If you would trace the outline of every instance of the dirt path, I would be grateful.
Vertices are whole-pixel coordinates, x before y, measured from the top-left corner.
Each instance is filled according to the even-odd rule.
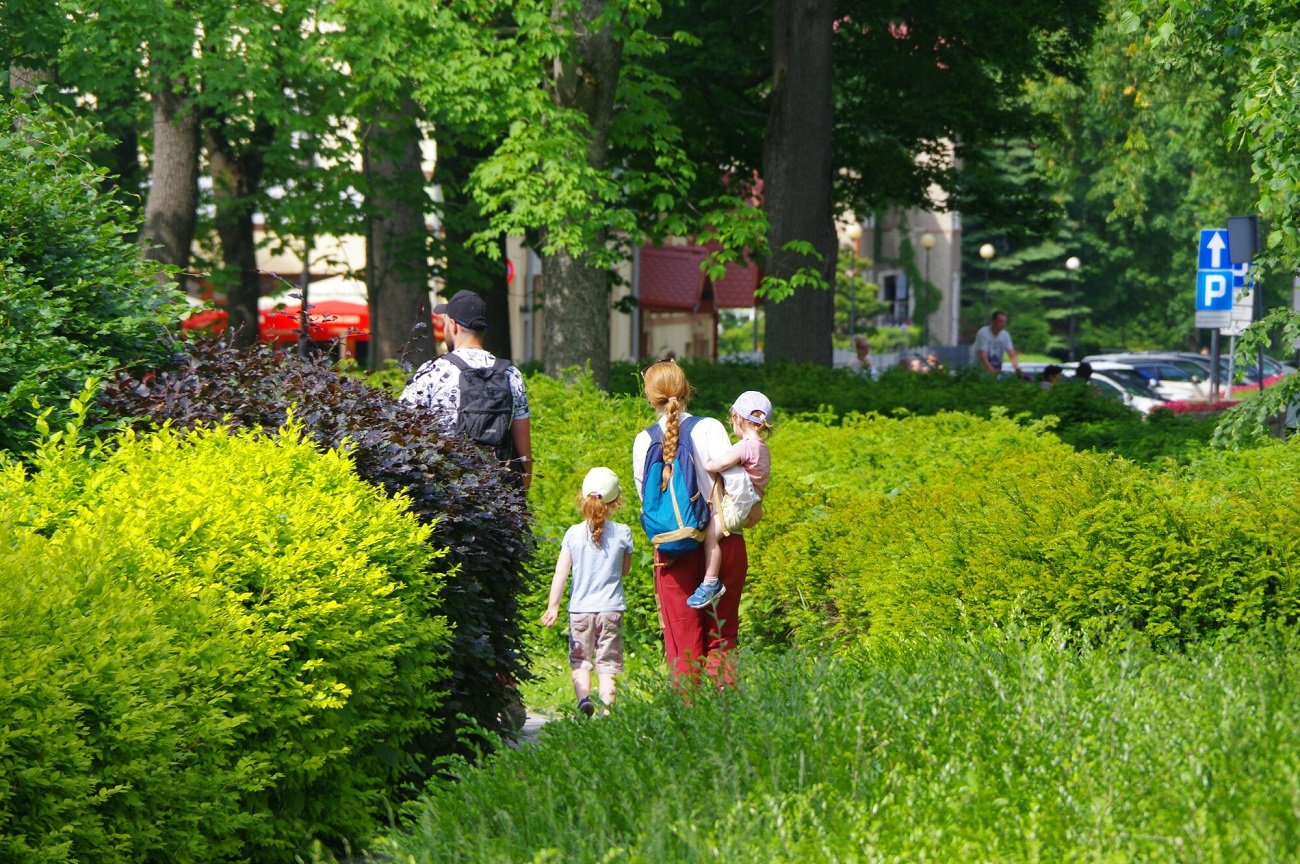
[[[542,727],[548,722],[554,719],[551,715],[536,713],[530,711],[523,726],[513,740],[508,742],[509,746],[516,749],[535,742]]]

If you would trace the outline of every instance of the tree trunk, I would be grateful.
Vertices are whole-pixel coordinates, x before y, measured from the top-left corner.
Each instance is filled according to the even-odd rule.
[[[609,387],[610,313],[609,284],[606,272],[591,265],[587,256],[562,252],[543,258],[543,307],[545,315],[545,371],[553,376],[565,368],[589,363],[595,382],[602,388]],[[588,118],[592,135],[587,158],[593,167],[605,168],[609,131],[621,62],[622,45],[608,28],[594,32],[587,27],[603,13],[605,0],[582,0],[580,18],[573,24],[578,31],[572,62],[556,59],[553,74],[553,95],[557,105],[582,111]],[[567,4],[556,3],[555,16],[563,15]],[[543,232],[541,245],[545,245],[547,232]]]
[[[764,206],[770,223],[768,275],[789,279],[800,267],[812,267],[820,272],[829,286],[834,284],[837,244],[833,221],[832,102],[832,68],[833,0],[776,0],[774,9],[773,82],[764,147]],[[768,307],[764,358],[830,365],[832,360],[833,294],[829,289],[799,288],[792,297]],[[811,243],[821,260],[782,249],[793,239]]]
[[[273,128],[261,121],[255,124],[249,144],[241,149],[232,144],[221,118],[210,118],[206,131],[209,168],[212,180],[215,209],[214,225],[220,239],[223,264],[222,282],[226,289],[229,326],[235,345],[250,346],[256,343],[259,331],[258,306],[260,287],[254,227],[254,217],[264,164],[263,154],[274,135]]]
[[[141,243],[144,257],[185,270],[189,263],[195,230],[198,197],[199,121],[186,93],[177,89],[175,81],[165,80],[153,95],[153,156]],[[186,280],[183,275],[180,280],[183,287]]]
[[[49,69],[37,69],[23,66],[11,65],[9,69],[10,91],[16,94],[31,94],[39,86],[53,83],[56,79],[53,71]]]
[[[426,180],[421,164],[421,133],[413,118],[418,115],[413,104],[407,104],[402,111],[388,110],[367,126],[365,151],[370,221],[367,242],[370,321],[370,368],[380,369],[389,358],[414,367],[434,357],[429,290]]]

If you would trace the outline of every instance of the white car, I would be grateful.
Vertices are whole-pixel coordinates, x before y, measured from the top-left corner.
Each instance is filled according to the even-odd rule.
[[[1169,359],[1138,354],[1111,354],[1107,355],[1094,355],[1083,358],[1097,370],[1106,369],[1113,370],[1124,369],[1138,374],[1148,383],[1154,395],[1164,401],[1182,401],[1203,402],[1209,400],[1209,382]]]
[[[1099,363],[1090,363],[1093,370],[1090,380],[1093,386],[1106,395],[1114,398],[1144,415],[1150,414],[1153,409],[1164,405],[1166,400],[1159,398],[1146,379],[1134,371],[1117,364]],[[1075,376],[1077,369],[1077,363],[1068,363],[1063,365],[1066,375]]]

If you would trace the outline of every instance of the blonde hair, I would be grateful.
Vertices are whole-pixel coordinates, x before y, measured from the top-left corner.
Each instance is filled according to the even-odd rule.
[[[603,530],[611,512],[619,507],[621,503],[621,496],[611,502],[607,502],[597,495],[579,495],[577,505],[587,526],[592,544],[597,547],[602,546]]]
[[[666,418],[663,446],[664,470],[660,488],[665,490],[672,475],[672,466],[677,450],[681,414],[690,400],[691,388],[684,372],[674,361],[660,361],[649,366],[643,374],[645,396],[651,406]]]
[[[733,427],[739,426],[741,428],[754,428],[762,438],[766,439],[771,433],[773,429],[772,423],[765,418],[762,422],[756,422],[746,417],[743,417],[733,410],[730,415],[730,421]]]

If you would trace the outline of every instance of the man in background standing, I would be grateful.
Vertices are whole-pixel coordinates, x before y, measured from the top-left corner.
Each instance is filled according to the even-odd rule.
[[[1004,354],[1009,356],[1015,373],[1020,374],[1018,353],[1013,344],[1011,336],[1006,327],[1008,319],[1005,311],[995,310],[990,319],[990,323],[979,330],[976,336],[974,347],[976,358],[986,371],[995,376],[1001,374]]]

